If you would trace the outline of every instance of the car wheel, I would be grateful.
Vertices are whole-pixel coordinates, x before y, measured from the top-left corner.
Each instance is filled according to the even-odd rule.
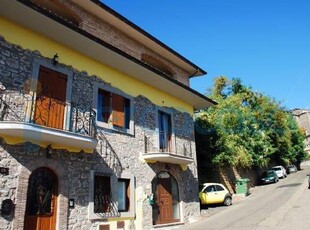
[[[223,204],[226,206],[228,206],[232,205],[232,198],[228,196],[228,197],[225,198]]]

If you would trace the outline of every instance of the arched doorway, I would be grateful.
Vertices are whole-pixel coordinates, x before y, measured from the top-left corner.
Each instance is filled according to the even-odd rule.
[[[176,180],[170,173],[166,172],[159,172],[152,182],[152,188],[154,204],[153,205],[153,225],[160,224],[164,224],[176,222],[180,222],[179,199],[179,194],[178,185]]]
[[[57,177],[54,172],[47,168],[41,168],[37,169],[33,171],[29,178],[28,184],[27,199],[24,230],[54,230],[56,227],[57,197],[58,195],[58,181]]]

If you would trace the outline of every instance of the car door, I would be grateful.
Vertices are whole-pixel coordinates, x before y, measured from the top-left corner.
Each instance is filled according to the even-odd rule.
[[[217,196],[216,189],[214,185],[211,185],[207,186],[204,192],[206,203],[207,204],[212,204],[217,203],[217,198],[218,200]]]
[[[216,199],[217,203],[222,203],[224,200],[227,193],[227,191],[220,185],[215,185],[216,191]]]

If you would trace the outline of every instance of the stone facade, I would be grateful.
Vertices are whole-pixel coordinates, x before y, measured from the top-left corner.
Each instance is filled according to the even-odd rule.
[[[293,108],[292,113],[300,128],[302,128],[305,132],[306,136],[305,141],[305,151],[309,153],[310,155],[310,110],[308,109],[294,109]]]
[[[124,221],[125,229],[153,229],[152,206],[146,197],[152,195],[152,180],[158,173],[163,171],[168,172],[176,179],[179,191],[180,210],[180,222],[187,223],[192,216],[199,215],[197,170],[195,160],[195,149],[193,120],[190,114],[180,112],[173,108],[160,108],[142,95],[132,98],[134,120],[134,130],[133,134],[122,133],[96,126],[98,144],[94,152],[90,154],[81,152],[76,153],[63,149],[51,149],[47,154],[47,148],[27,142],[19,144],[8,144],[5,139],[0,138],[0,166],[10,169],[8,175],[0,174],[0,203],[6,199],[11,199],[15,205],[14,216],[0,216],[0,223],[1,229],[23,229],[29,177],[34,170],[41,167],[49,168],[56,174],[58,181],[57,229],[98,229],[100,224],[109,224],[111,229],[116,229],[117,222]],[[89,219],[89,208],[91,185],[91,171],[98,171],[108,173],[116,178],[125,173],[135,178],[134,189],[135,197],[134,201],[135,211],[142,213],[120,219],[114,218]],[[147,163],[141,157],[145,150],[145,132],[155,131],[157,112],[159,108],[170,112],[172,116],[175,140],[179,140],[178,144],[185,142],[191,144],[190,156],[194,158],[194,163],[190,164],[185,171],[178,165],[163,163]],[[52,62],[51,60],[42,56],[38,51],[25,50],[20,46],[7,42],[4,38],[0,38],[0,84],[6,91],[27,92],[31,81],[35,62],[44,63]],[[73,67],[60,64],[57,68],[69,69],[73,75],[71,91],[71,103],[88,106],[94,104],[94,84],[109,85],[97,76],[89,76],[87,72],[79,72]],[[9,106],[14,108],[10,113],[18,114],[19,119],[25,115],[25,103],[8,100]],[[76,205],[70,209],[68,205],[70,199],[74,199]],[[0,105],[0,115],[3,110]]]

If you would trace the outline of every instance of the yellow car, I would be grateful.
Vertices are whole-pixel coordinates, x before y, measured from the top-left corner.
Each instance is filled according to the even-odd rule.
[[[205,183],[201,185],[200,186],[199,198],[202,205],[217,204],[222,204],[226,206],[232,205],[232,194],[226,189],[224,185],[217,183]]]

